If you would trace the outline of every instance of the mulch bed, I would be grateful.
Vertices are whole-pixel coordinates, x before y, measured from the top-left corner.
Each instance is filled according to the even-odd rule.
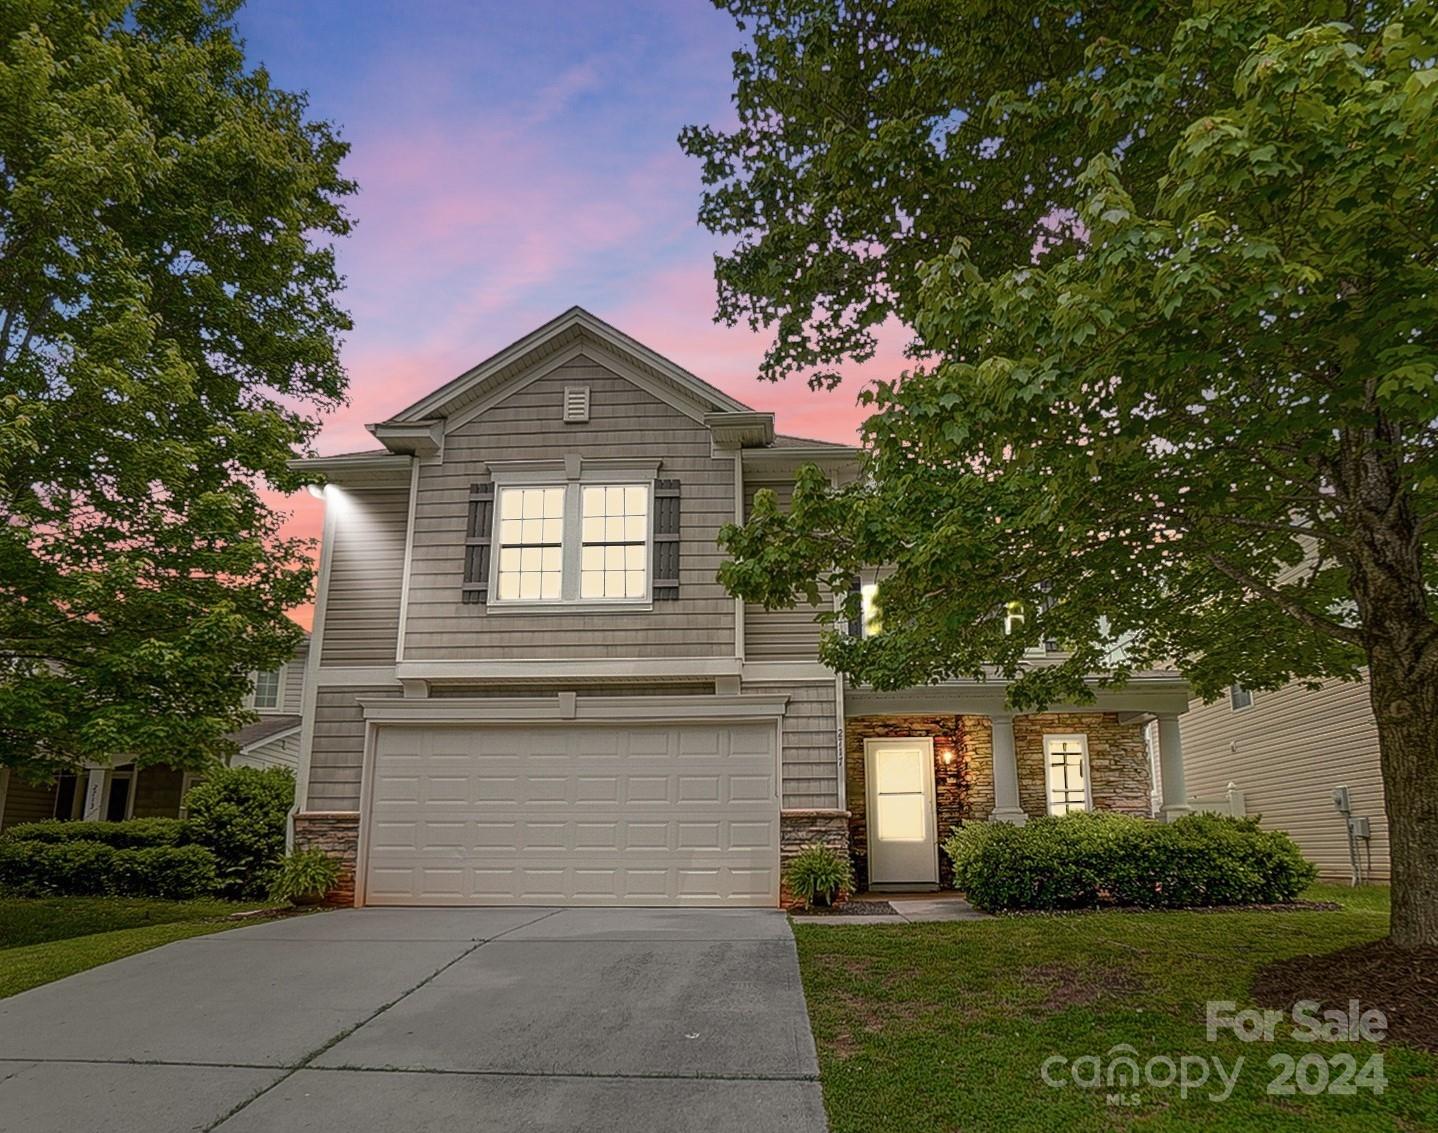
[[[890,903],[885,901],[851,900],[838,905],[829,907],[815,907],[805,910],[796,910],[796,915],[809,916],[856,916],[895,915],[896,911]]]
[[[1382,940],[1322,955],[1303,955],[1270,964],[1258,970],[1251,991],[1258,1005],[1288,1011],[1299,1000],[1317,1000],[1323,1009],[1346,1010],[1350,999],[1359,999],[1362,1010],[1377,1008],[1387,1015],[1389,1040],[1438,1053],[1438,948],[1401,950]]]

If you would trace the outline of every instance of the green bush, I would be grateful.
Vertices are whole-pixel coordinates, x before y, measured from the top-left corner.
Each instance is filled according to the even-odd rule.
[[[1256,820],[1196,814],[1168,823],[1115,814],[1081,813],[1059,818],[1037,818],[1021,827],[1002,823],[973,824],[953,831],[943,848],[954,864],[955,884],[977,908],[989,911],[1029,909],[1050,910],[1098,907],[1108,905],[1165,908],[1292,901],[1317,875],[1288,834],[1260,829]]]
[[[208,895],[215,891],[218,881],[213,854],[202,847],[161,845],[119,849],[98,841],[46,841],[42,839],[0,840],[0,889],[21,897],[88,895],[144,896],[181,900]]]
[[[205,780],[186,795],[191,840],[211,850],[217,862],[221,895],[244,899],[264,896],[285,851],[286,818],[294,796],[294,774],[285,768],[231,767],[209,772]]]
[[[298,901],[307,898],[321,898],[337,883],[340,873],[340,865],[319,849],[312,848],[293,852],[283,859],[275,873],[269,889],[270,899],[277,901]]]
[[[175,818],[142,818],[117,822],[48,820],[9,827],[3,835],[8,839],[53,842],[79,841],[100,842],[119,848],[181,845],[191,840],[188,825],[184,820]]]
[[[111,880],[109,892],[123,896],[145,896],[177,900],[187,900],[212,894],[219,888],[215,856],[207,849],[197,845],[171,846],[162,845],[116,851],[111,864]]]
[[[832,903],[838,896],[853,891],[854,879],[849,857],[827,846],[815,844],[805,847],[784,865],[783,876],[789,891],[808,907],[818,904],[827,905]]]

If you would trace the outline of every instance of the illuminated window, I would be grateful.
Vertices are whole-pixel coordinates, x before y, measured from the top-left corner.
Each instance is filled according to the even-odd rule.
[[[1006,604],[1005,608],[1004,625],[1006,635],[1011,634],[1023,628],[1026,622],[1023,601],[1011,601]]]
[[[498,594],[500,601],[556,601],[561,598],[565,487],[507,487],[499,490],[499,541]]]
[[[589,486],[582,486],[580,599],[641,599],[646,596],[648,583],[647,560],[649,493],[647,485],[621,485]]]
[[[862,626],[863,636],[868,637],[876,636],[882,632],[882,626],[881,613],[877,603],[877,584],[866,584],[861,586],[862,616]]]
[[[1086,735],[1047,735],[1043,741],[1047,776],[1048,810],[1051,815],[1059,815],[1088,810],[1090,804],[1087,767],[1088,757]]]

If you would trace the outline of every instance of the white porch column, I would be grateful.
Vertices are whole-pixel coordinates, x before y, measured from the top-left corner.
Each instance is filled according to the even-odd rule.
[[[107,772],[106,767],[93,767],[88,770],[82,817],[85,821],[97,821],[103,818],[106,795],[105,787]]]
[[[992,734],[992,746],[995,804],[990,820],[1023,825],[1027,818],[1020,805],[1018,776],[1012,716],[1007,714],[990,715]]]
[[[1179,720],[1177,714],[1159,714],[1157,718],[1159,755],[1162,793],[1162,816],[1169,821],[1190,813],[1190,808],[1187,804],[1187,795]]]

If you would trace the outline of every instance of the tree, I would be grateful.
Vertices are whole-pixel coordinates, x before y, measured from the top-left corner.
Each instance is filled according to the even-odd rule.
[[[275,89],[263,69],[248,69],[231,21],[237,0],[14,0],[0,8],[0,513],[0,762],[35,777],[86,760],[129,759],[194,766],[226,750],[224,734],[246,721],[247,673],[286,661],[301,635],[285,612],[308,596],[308,544],[279,536],[283,516],[266,505],[262,491],[297,487],[285,465],[345,392],[336,336],[348,327],[330,242],[350,229],[343,201],[355,189],[337,170],[346,148],[328,124],[306,120],[305,96]]]
[[[1438,518],[1438,120],[1438,16],[1432,3],[1312,4],[1245,2],[1135,6],[986,5],[987,33],[971,34],[967,5],[832,3],[731,4],[755,25],[753,45],[736,57],[739,123],[731,133],[691,128],[682,142],[705,160],[704,222],[736,240],[718,266],[722,316],[780,328],[766,366],[772,376],[815,369],[870,350],[869,330],[891,314],[913,328],[913,371],[865,390],[864,477],[835,489],[814,470],[801,475],[789,515],[763,500],[746,526],[726,531],[725,585],[747,599],[779,606],[843,591],[862,564],[893,564],[878,590],[884,633],[864,641],[826,633],[824,659],[859,680],[888,688],[955,676],[1003,675],[1019,708],[1077,698],[1144,668],[1175,663],[1206,698],[1235,681],[1254,688],[1369,672],[1394,856],[1392,938],[1398,946],[1438,945],[1438,626],[1434,619],[1435,522]],[[1069,653],[1055,666],[1023,666],[1024,648],[1056,638]],[[1025,603],[1023,627],[1006,635],[1003,612],[1009,600]]]

